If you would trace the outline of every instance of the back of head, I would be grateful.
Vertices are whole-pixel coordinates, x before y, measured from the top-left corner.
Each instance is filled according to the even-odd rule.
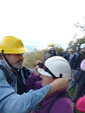
[[[20,54],[28,52],[28,49],[25,48],[22,41],[18,38],[14,36],[8,36],[4,37],[1,41],[0,46],[0,53],[2,53],[2,50],[4,54]]]
[[[71,69],[69,64],[67,60],[62,57],[58,56],[53,56],[55,57],[52,57],[46,60],[44,65],[56,76],[54,77],[60,77],[62,74],[62,78],[65,78],[70,79],[71,77]],[[43,69],[41,68],[39,68],[38,71],[42,74],[48,76],[52,77],[51,76],[51,75]]]

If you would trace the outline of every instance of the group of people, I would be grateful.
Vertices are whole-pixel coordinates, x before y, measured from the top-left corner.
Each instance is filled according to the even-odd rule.
[[[85,94],[84,96],[78,99],[76,103],[76,105],[77,109],[83,113],[85,113]],[[80,66],[82,71],[85,72],[85,62],[85,58],[81,63],[81,65]],[[85,74],[84,72],[84,77],[85,75]],[[85,81],[84,80],[84,82],[85,82]]]
[[[44,112],[42,111],[45,109],[46,109],[44,113],[47,113],[48,108],[44,108],[48,104],[44,104],[47,99],[51,96],[56,94],[56,96],[60,94],[62,92],[67,92],[66,90],[69,83],[70,69],[68,66],[69,70],[62,73],[58,70],[58,73],[54,73],[54,69],[52,73],[51,70],[48,66],[47,64],[45,67],[45,65],[41,63],[37,64],[37,65],[34,69],[30,69],[26,67],[23,65],[24,61],[24,59],[23,54],[29,51],[25,48],[22,41],[18,38],[14,36],[7,36],[3,38],[0,43],[0,51],[2,58],[2,60],[0,60],[0,113],[28,113],[35,112],[37,113],[36,109],[38,109],[38,113]],[[67,113],[74,113],[73,112],[72,104],[69,98],[66,98],[66,100],[68,100],[70,102],[69,105],[67,101],[65,101],[66,105],[70,107],[69,108],[69,112],[67,110]],[[56,59],[54,62],[54,63],[60,60],[60,62],[66,62],[65,63],[65,65],[69,66],[68,62],[63,60],[64,61],[61,61],[61,58],[55,57],[54,59]],[[46,78],[49,74],[49,80],[45,81],[44,76],[42,72],[46,72],[45,73]],[[52,67],[53,64],[51,65],[53,59],[52,59],[50,59],[50,63],[48,59],[47,63],[48,61]],[[57,113],[63,113],[63,111],[61,112],[61,110],[61,109],[56,108],[60,111]],[[41,75],[42,81],[39,81],[39,78]],[[63,104],[64,100],[65,99],[61,99],[59,103],[62,101]],[[62,104],[62,109],[64,109],[63,105]],[[53,113],[57,111],[54,111],[54,110],[50,113],[54,112]],[[40,108],[41,104],[43,106]],[[55,98],[54,96],[52,100]],[[54,79],[57,78],[59,79]],[[30,81],[31,79],[31,83]],[[37,82],[38,80],[38,84]],[[54,77],[51,77],[52,76]]]
[[[51,53],[55,55],[48,58],[46,58],[44,63],[40,61],[37,63],[35,68],[33,69],[28,69],[30,68],[24,66],[24,59],[23,54],[29,51],[25,48],[22,41],[18,38],[14,36],[6,36],[1,40],[0,47],[0,52],[2,59],[1,61],[0,59],[0,113],[74,113],[73,103],[72,102],[71,98],[67,89],[68,87],[69,81],[71,78],[71,67],[69,62],[64,58],[56,55],[56,49],[52,47],[53,51],[54,52]],[[78,100],[77,106],[78,108],[80,103],[79,101],[81,100]],[[84,68],[85,67],[81,65],[81,67],[83,67]],[[42,80],[39,79],[41,78]]]
[[[68,49],[68,53],[63,55],[63,56],[69,63],[71,67],[72,71],[72,78],[67,89],[68,89],[68,91],[75,86],[76,86],[76,89],[74,94],[72,98],[72,101],[74,105],[75,105],[80,97],[81,96],[85,95],[85,69],[84,71],[85,67],[85,64],[82,62],[85,62],[85,43],[82,44],[77,46],[76,51],[74,54],[73,49],[69,48],[71,49]],[[83,112],[85,112],[85,110],[83,111],[81,110]],[[80,106],[76,107],[78,108]],[[79,105],[81,104],[77,104]],[[79,110],[81,109],[77,109]]]
[[[75,86],[76,86],[76,89],[74,94],[72,98],[72,101],[74,105],[75,105],[80,96],[83,96],[85,93],[85,70],[82,70],[81,65],[81,64],[85,58],[85,43],[84,43],[80,45],[78,44],[76,48],[76,52],[74,53],[72,48],[71,48],[66,51],[65,49],[62,53],[61,51],[60,57],[61,56],[66,59],[69,63],[71,68],[72,74],[72,79],[71,79],[67,89],[68,89],[68,91]],[[53,53],[54,49],[51,44],[50,46],[52,47],[47,47],[50,48],[49,54],[50,52],[51,54],[51,56],[47,55],[50,57],[47,58],[53,57]],[[83,69],[84,67],[85,65],[83,65]],[[48,54],[44,54],[46,55]]]
[[[81,95],[83,92],[84,94],[85,86],[84,88],[85,84],[83,80],[84,80],[84,73],[85,75],[84,71],[83,73],[80,67],[81,62],[85,59],[85,43],[83,44],[81,44],[80,48],[80,52],[79,53],[75,53],[73,54],[72,52],[72,57],[69,62],[71,66],[72,70],[72,79],[68,87],[68,91],[69,90],[74,86],[76,85],[76,90],[72,99],[73,103],[77,103],[76,102]]]

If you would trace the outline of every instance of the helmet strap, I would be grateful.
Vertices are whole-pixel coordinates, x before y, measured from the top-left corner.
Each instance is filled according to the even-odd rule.
[[[60,78],[62,78],[62,74],[60,74]]]
[[[48,72],[55,80],[57,77],[45,66],[42,62],[38,62],[37,65],[39,65],[40,68],[44,69],[44,71]]]
[[[54,79],[58,78],[62,78],[62,74],[60,74],[60,77],[56,77],[44,64],[45,63],[43,63],[39,61],[38,60],[37,65],[39,65],[40,68],[44,69],[44,71],[48,72]]]
[[[3,50],[2,49],[2,54],[4,58],[7,63],[12,69],[17,71],[18,69],[14,67],[11,65],[6,57],[3,52],[5,51]]]

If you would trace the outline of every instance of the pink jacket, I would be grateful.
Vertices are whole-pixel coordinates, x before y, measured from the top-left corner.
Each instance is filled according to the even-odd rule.
[[[83,113],[85,113],[85,96],[82,97],[77,100],[76,106],[79,111]]]

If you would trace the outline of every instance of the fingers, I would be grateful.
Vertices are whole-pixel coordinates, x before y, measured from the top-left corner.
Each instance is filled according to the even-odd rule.
[[[40,73],[38,71],[39,66],[37,65],[34,70],[35,77],[36,76],[40,76]]]

